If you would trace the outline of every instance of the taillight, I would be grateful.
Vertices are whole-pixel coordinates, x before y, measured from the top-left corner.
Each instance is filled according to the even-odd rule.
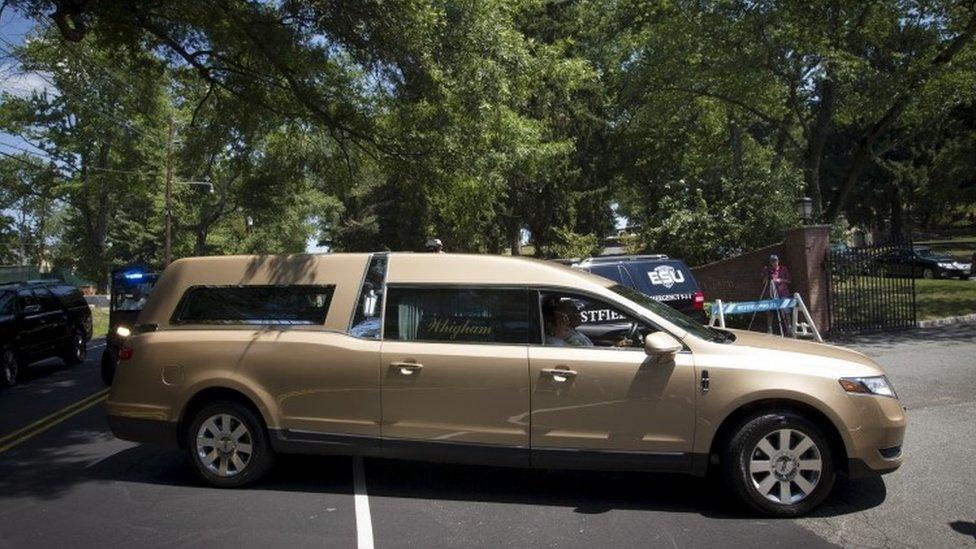
[[[695,310],[703,310],[704,306],[705,299],[703,291],[698,290],[693,293],[693,305]]]
[[[126,347],[122,347],[119,352],[119,360],[130,360],[133,355],[133,349]]]

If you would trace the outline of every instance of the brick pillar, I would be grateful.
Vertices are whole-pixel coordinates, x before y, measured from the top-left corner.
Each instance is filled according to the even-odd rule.
[[[799,292],[820,332],[825,335],[829,330],[829,320],[827,304],[829,290],[824,265],[824,259],[829,246],[829,226],[817,225],[791,229],[786,232],[782,247],[781,261],[790,271],[792,279],[792,291]]]

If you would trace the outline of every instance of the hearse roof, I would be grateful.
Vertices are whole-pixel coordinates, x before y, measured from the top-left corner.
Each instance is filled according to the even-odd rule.
[[[344,331],[348,326],[351,310],[356,302],[368,259],[375,254],[363,253],[345,254],[304,254],[194,257],[177,260],[164,271],[139,318],[139,322],[166,326],[185,291],[194,286],[261,285],[334,285],[335,289],[325,327]],[[473,284],[504,285],[560,286],[600,292],[614,283],[601,277],[552,262],[520,257],[468,254],[441,254],[388,252],[387,284],[434,284],[457,285]]]

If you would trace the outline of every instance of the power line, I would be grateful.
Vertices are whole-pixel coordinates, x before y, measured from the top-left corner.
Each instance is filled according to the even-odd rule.
[[[88,166],[84,169],[89,170],[112,173],[146,176],[154,176],[162,173],[158,171],[147,171],[125,170],[109,168],[104,168],[92,166]],[[0,145],[23,152],[42,160],[54,161],[51,157],[46,157],[34,151],[8,143],[0,143]],[[81,172],[81,169],[67,164],[63,168],[77,172]],[[6,156],[12,156],[8,154]]]
[[[121,124],[130,130],[142,136],[155,141],[159,144],[163,143],[160,136],[153,135],[134,126],[119,113],[115,111],[110,112],[93,105],[89,105],[84,101],[56,85],[50,80],[40,71],[32,71],[41,79],[61,94],[74,99],[83,107],[86,107],[95,113],[100,114],[114,122]],[[0,41],[8,46],[7,48],[0,47],[0,51],[9,56],[15,59],[25,66],[29,65],[29,62],[13,50],[8,48],[16,48],[16,46],[1,36]]]

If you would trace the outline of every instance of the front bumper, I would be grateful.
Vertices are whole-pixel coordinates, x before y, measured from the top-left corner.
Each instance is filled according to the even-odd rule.
[[[971,270],[964,269],[948,268],[939,268],[940,277],[947,278],[968,278],[971,274]]]
[[[849,395],[859,410],[861,423],[857,429],[850,431],[852,446],[848,453],[848,473],[852,478],[889,473],[900,467],[904,457],[902,449],[907,422],[905,411],[900,402],[894,398],[871,395]]]

